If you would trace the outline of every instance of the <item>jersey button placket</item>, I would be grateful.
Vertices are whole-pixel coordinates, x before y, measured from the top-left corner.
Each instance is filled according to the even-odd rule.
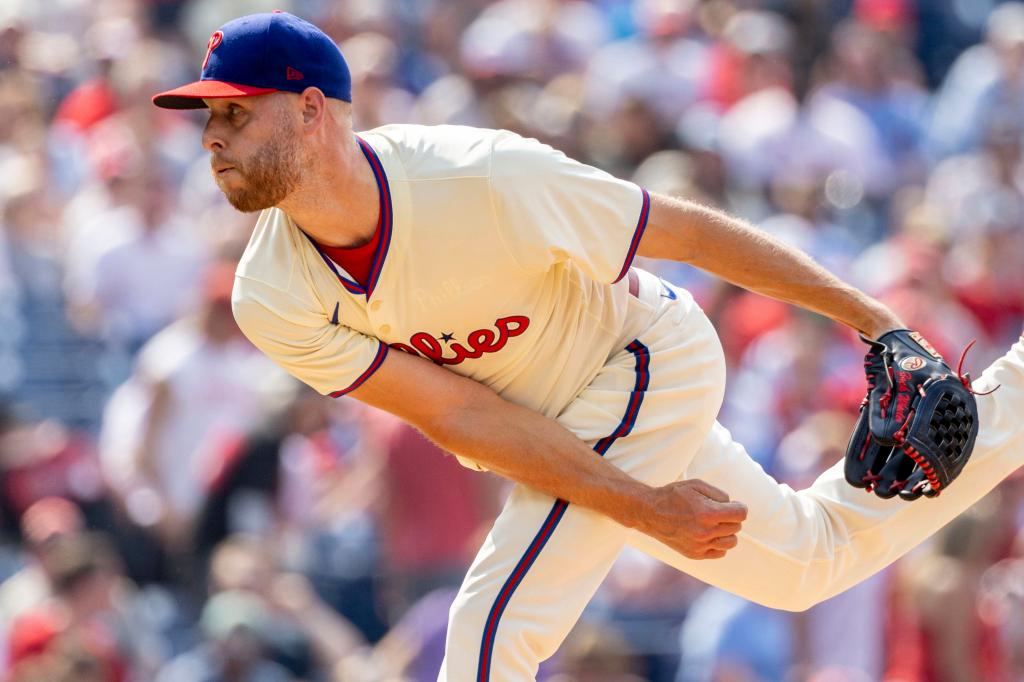
[[[387,335],[391,330],[391,326],[387,324],[378,324],[376,320],[373,320],[374,324],[377,328],[378,335]],[[381,301],[377,300],[369,302],[368,309],[370,313],[374,313],[379,312],[383,305]]]

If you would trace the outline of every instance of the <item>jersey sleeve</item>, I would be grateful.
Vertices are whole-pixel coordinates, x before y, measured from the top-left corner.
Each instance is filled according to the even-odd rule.
[[[502,240],[515,259],[525,268],[543,270],[569,259],[595,280],[609,283],[618,281],[625,275],[635,255],[649,216],[650,200],[647,191],[632,183],[621,180],[601,170],[581,163],[539,141],[504,132],[495,141],[492,156],[490,179],[492,198]]]
[[[277,364],[298,379],[324,395],[339,397],[356,389],[380,367],[388,351],[388,346],[377,339],[363,334],[341,324],[333,324],[306,302],[295,296],[250,279],[237,277],[231,301],[235,319],[240,329],[251,342]]]

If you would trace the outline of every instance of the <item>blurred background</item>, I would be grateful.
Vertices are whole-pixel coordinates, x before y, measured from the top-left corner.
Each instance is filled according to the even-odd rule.
[[[230,316],[232,270],[255,219],[229,208],[212,181],[199,141],[204,114],[156,109],[151,94],[196,78],[210,31],[236,15],[279,8],[312,20],[338,40],[353,69],[357,130],[394,122],[504,127],[532,136],[650,189],[706,202],[750,219],[887,302],[949,357],[977,338],[967,365],[977,373],[1019,337],[1024,314],[1024,4],[978,0],[1,0],[0,5],[0,660],[0,678],[20,682],[223,682],[434,680],[441,659],[447,611],[462,574],[508,489],[502,480],[464,470],[394,418],[296,386],[242,339]],[[632,553],[624,554],[558,655],[543,668],[541,679],[565,681],[1007,681],[1024,679],[1024,508],[1021,482],[1012,480],[893,568],[805,614],[789,614],[754,606]],[[691,289],[720,329],[731,371],[722,420],[774,476],[800,488],[842,455],[863,388],[862,346],[846,329],[728,286],[681,265],[646,263],[660,274]]]

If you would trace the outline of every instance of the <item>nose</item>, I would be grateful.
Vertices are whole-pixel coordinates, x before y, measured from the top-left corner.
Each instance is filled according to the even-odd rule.
[[[202,147],[209,152],[213,152],[222,151],[226,148],[226,144],[222,136],[214,124],[214,117],[211,116],[204,128],[202,136]]]

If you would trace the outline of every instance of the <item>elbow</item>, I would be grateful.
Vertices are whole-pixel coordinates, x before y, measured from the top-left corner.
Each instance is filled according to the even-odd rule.
[[[463,467],[476,471],[489,471],[488,467],[479,461],[470,453],[474,450],[469,444],[469,430],[462,428],[461,424],[465,423],[463,417],[453,412],[445,416],[417,422],[410,424],[431,442],[446,454],[454,457]]]
[[[480,435],[491,428],[485,424],[488,413],[493,414],[494,407],[493,402],[501,399],[489,389],[479,385],[469,386],[453,401],[449,401],[441,408],[428,411],[413,425],[433,442],[441,448],[453,454],[463,463],[465,458],[474,459],[475,445],[481,441]]]
[[[437,445],[453,455],[462,466],[478,471],[489,471],[502,476],[510,477],[509,460],[511,449],[510,444],[515,442],[518,453],[530,449],[531,434],[524,430],[518,420],[518,407],[504,400],[488,388],[480,386],[482,390],[473,392],[431,425],[431,433],[427,434]]]
[[[434,418],[425,423],[415,424],[416,428],[433,443],[444,451],[460,457],[464,449],[464,435],[458,425],[458,416]]]
[[[448,452],[457,453],[462,437],[459,426],[461,418],[459,409],[453,409],[445,411],[432,412],[415,419],[408,419],[409,423],[420,432],[429,440],[440,448]]]

